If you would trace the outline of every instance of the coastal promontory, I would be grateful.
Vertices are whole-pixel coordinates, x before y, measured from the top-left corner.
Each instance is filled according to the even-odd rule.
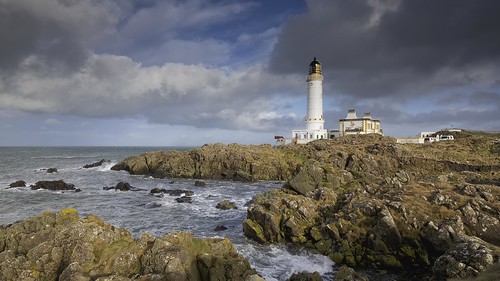
[[[500,134],[464,131],[453,133],[456,140],[422,144],[397,144],[394,138],[376,135],[350,136],[333,140],[320,140],[304,145],[290,145],[275,147],[269,145],[251,146],[213,144],[187,151],[173,151],[148,153],[126,159],[115,167],[136,174],[147,174],[159,177],[183,177],[208,179],[285,181],[283,187],[255,197],[249,205],[247,218],[243,224],[243,231],[249,237],[261,243],[291,243],[308,248],[328,256],[337,263],[359,268],[371,268],[428,272],[436,280],[473,277],[498,262],[500,253],[500,140]]]

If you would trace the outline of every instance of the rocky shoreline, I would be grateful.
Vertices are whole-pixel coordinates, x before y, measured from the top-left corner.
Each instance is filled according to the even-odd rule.
[[[0,227],[0,280],[92,280],[105,281],[118,280],[122,281],[133,280],[238,280],[257,281],[262,280],[250,266],[247,260],[237,253],[229,239],[204,239],[196,238],[186,232],[171,233],[157,238],[146,232],[135,240],[126,229],[115,227],[102,221],[99,217],[91,215],[81,219],[75,209],[66,209],[58,212],[47,212],[14,224]]]
[[[128,158],[112,168],[116,170],[126,170],[133,174],[145,174],[157,177],[205,178],[247,181],[263,180],[286,181],[283,188],[255,197],[248,209],[248,217],[243,226],[245,235],[261,243],[292,243],[312,249],[330,257],[336,263],[361,268],[428,271],[434,280],[475,277],[488,268],[498,269],[500,238],[500,193],[498,184],[500,177],[500,135],[471,132],[456,133],[456,141],[419,145],[398,145],[393,138],[374,135],[345,137],[341,139],[316,141],[306,145],[275,147],[267,145],[253,146],[213,144],[188,151],[154,152]]]

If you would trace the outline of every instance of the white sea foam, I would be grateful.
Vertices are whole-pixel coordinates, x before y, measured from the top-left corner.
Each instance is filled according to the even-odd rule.
[[[118,163],[115,162],[104,162],[102,165],[97,167],[97,170],[102,172],[103,171],[111,171],[111,167],[112,167]]]

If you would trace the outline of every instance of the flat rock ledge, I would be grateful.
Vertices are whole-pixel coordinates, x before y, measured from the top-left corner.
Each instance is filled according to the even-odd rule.
[[[122,228],[116,228],[93,215],[81,219],[75,209],[67,209],[57,212],[46,211],[42,214],[8,226],[0,226],[0,280],[58,280],[62,281],[79,280],[118,280],[122,281],[135,280],[260,280],[245,258],[237,253],[229,239],[204,239],[196,238],[185,232],[171,233],[157,239],[147,232],[143,233],[138,239],[134,239],[128,231]]]

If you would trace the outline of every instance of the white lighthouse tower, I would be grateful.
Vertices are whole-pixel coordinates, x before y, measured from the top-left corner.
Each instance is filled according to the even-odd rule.
[[[321,64],[317,60],[315,56],[314,59],[309,66],[309,72],[307,77],[308,89],[307,112],[306,124],[306,128],[310,133],[320,130],[324,130],[323,103],[323,97],[322,88],[323,76],[321,70]]]
[[[292,137],[293,143],[299,144],[308,142],[319,139],[326,139],[328,135],[327,131],[324,127],[323,104],[323,91],[322,87],[323,77],[320,63],[315,57],[309,65],[309,71],[306,79],[308,86],[307,113],[306,120],[306,130],[292,130]]]

